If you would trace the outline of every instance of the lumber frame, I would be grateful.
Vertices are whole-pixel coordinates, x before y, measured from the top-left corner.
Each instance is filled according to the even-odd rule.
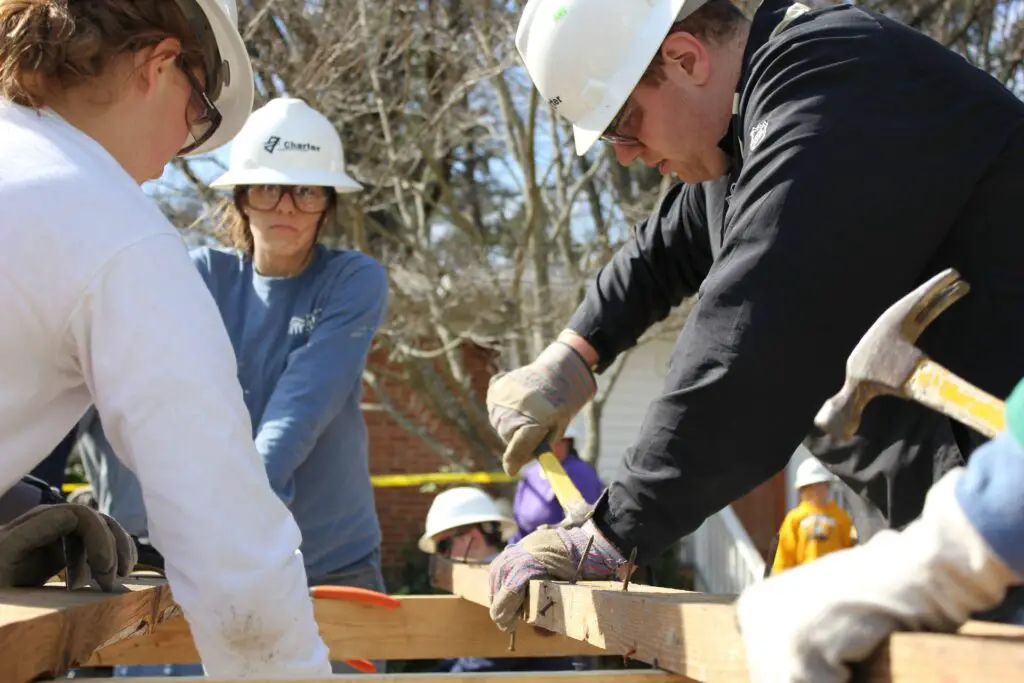
[[[324,640],[330,650],[332,659],[412,660],[463,657],[539,657],[581,655],[598,656],[605,653],[591,645],[540,629],[524,628],[517,638],[515,653],[508,651],[509,637],[493,627],[486,609],[452,595],[396,596],[401,605],[397,610],[329,599],[314,599],[314,611]],[[198,662],[199,658],[187,622],[181,617],[156,626],[149,634],[123,640],[97,651],[87,664],[93,666],[124,664],[169,664]]]
[[[291,683],[693,683],[688,679],[679,675],[658,671],[619,670],[614,671],[591,671],[462,673],[361,674],[342,675],[313,679],[289,679]],[[236,683],[237,679],[223,679],[200,677],[176,677],[174,683]],[[167,677],[140,677],[127,679],[134,683],[167,683]],[[280,683],[280,679],[246,679],[247,683]],[[99,683],[110,679],[79,679],[84,683]]]
[[[625,592],[619,582],[564,582],[531,580],[524,612],[525,622],[590,643],[612,655],[619,654],[706,683],[736,683],[749,680],[742,643],[736,625],[733,602],[736,596],[717,596],[631,584]],[[990,683],[1019,680],[1024,664],[1024,627],[969,621],[958,634],[896,633],[865,663],[859,666],[858,680],[874,683],[920,683],[936,681],[984,681]],[[488,567],[465,564],[439,558],[432,563],[431,576],[433,585],[480,605],[489,605]]]
[[[36,589],[0,589],[0,681],[7,683],[25,683],[41,678],[53,678],[85,663],[96,649],[112,644],[135,634],[148,632],[152,626],[180,614],[180,608],[173,602],[165,581],[141,579],[128,582],[120,593],[103,593],[92,590],[66,591],[62,583],[55,583]]]

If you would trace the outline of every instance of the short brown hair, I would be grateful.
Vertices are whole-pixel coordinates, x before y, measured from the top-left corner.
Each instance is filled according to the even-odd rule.
[[[749,21],[740,9],[730,0],[710,0],[685,19],[674,24],[666,36],[680,32],[689,33],[705,42],[717,44],[721,44],[735,36],[739,28]],[[641,79],[645,83],[656,85],[663,79],[663,61],[660,48],[655,55]]]
[[[34,108],[43,107],[47,95],[54,87],[65,89],[85,84],[101,76],[112,59],[119,55],[152,46],[168,38],[178,39],[182,44],[184,61],[190,66],[203,67],[207,74],[211,65],[204,64],[202,47],[178,5],[171,0],[0,0],[0,96],[17,104]]]

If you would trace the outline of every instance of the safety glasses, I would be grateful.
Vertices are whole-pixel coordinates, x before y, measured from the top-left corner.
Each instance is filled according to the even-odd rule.
[[[228,77],[227,66],[222,59],[217,46],[216,38],[205,12],[195,0],[174,0],[174,4],[178,7],[188,23],[201,50],[202,65],[188,64],[180,55],[177,64],[189,81],[193,91],[186,113],[186,118],[192,141],[179,151],[179,155],[185,155],[201,146],[215,134],[222,122],[222,115],[213,103],[219,95]],[[204,78],[204,84],[200,83],[194,74],[194,66],[201,66]]]
[[[633,145],[640,144],[638,138],[633,134],[639,130],[639,126],[642,115],[639,106],[635,105],[630,97],[622,106],[600,137],[602,141],[611,144],[620,144]]]
[[[436,547],[438,554],[446,557],[450,555],[451,550],[454,540],[469,533],[469,530],[464,529],[456,531],[449,536],[436,542]]]
[[[179,155],[185,155],[204,144],[218,129],[222,121],[222,115],[215,105],[182,56],[178,56],[176,64],[188,80],[193,90],[185,114],[192,141],[179,151]]]
[[[328,206],[332,196],[332,191],[329,187],[305,185],[266,185],[251,185],[246,187],[243,196],[245,202],[250,208],[261,211],[271,211],[277,208],[285,194],[289,195],[296,210],[300,212],[313,214],[323,212]]]

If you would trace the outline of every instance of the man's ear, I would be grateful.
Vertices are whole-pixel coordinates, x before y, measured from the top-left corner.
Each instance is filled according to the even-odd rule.
[[[663,63],[663,71],[667,79],[680,83],[686,83],[696,86],[702,86],[709,80],[711,71],[710,54],[703,42],[692,34],[685,32],[675,32],[666,37],[660,48],[660,53]]]

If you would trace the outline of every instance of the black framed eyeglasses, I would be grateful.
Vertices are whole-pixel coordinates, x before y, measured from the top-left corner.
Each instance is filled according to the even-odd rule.
[[[627,126],[631,129],[637,128],[635,118],[638,111],[637,106],[633,105],[630,98],[623,105],[601,135],[599,139],[610,144],[624,144],[635,145],[641,143],[637,137],[620,132],[620,130],[623,126]]]
[[[313,214],[320,213],[327,209],[333,196],[333,189],[328,187],[312,185],[283,185],[265,184],[246,186],[243,196],[246,203],[249,207],[261,211],[271,211],[277,208],[285,194],[290,197],[293,205],[298,212]]]
[[[454,532],[449,536],[435,543],[438,554],[445,556],[450,554],[454,540],[463,536],[469,533],[470,529],[462,529]]]
[[[184,155],[198,148],[211,138],[220,126],[223,119],[222,115],[215,105],[205,89],[192,72],[183,57],[179,54],[176,63],[191,85],[192,93],[185,114],[186,122],[193,140],[178,151],[180,155]]]

